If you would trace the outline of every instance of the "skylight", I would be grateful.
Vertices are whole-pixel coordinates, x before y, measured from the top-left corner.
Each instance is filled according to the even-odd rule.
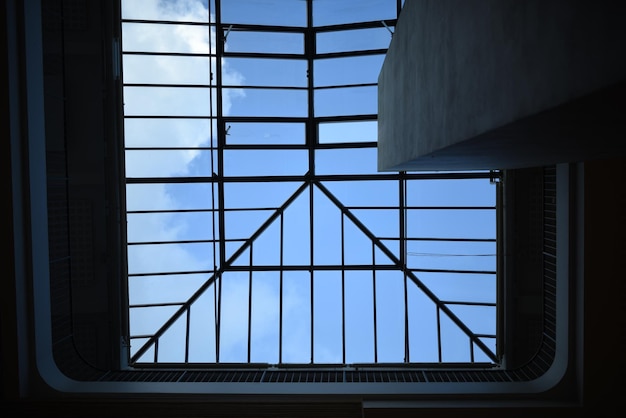
[[[125,116],[128,281],[131,363],[311,365],[458,363],[496,363],[496,186],[491,172],[447,172],[379,173],[376,166],[377,79],[401,4],[395,0],[346,1],[317,0],[145,1],[123,0],[123,65]]]

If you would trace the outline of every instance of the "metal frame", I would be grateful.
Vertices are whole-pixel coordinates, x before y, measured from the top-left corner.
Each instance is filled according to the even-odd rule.
[[[200,271],[152,272],[128,273],[128,281],[135,277],[176,274],[205,274],[207,278],[191,297],[181,302],[128,305],[130,310],[169,306],[179,307],[154,334],[146,335],[130,335],[131,340],[146,340],[132,354],[129,364],[159,363],[159,340],[179,318],[186,318],[184,363],[187,367],[195,365],[189,359],[191,307],[207,290],[215,293],[215,365],[222,363],[220,355],[222,283],[226,272],[247,272],[249,287],[247,305],[248,322],[247,361],[237,366],[254,365],[251,358],[252,306],[252,285],[255,272],[278,271],[280,284],[280,313],[278,366],[288,366],[283,359],[283,276],[292,271],[308,272],[310,289],[310,365],[316,365],[314,339],[315,304],[314,297],[315,271],[340,271],[341,283],[342,366],[349,364],[346,354],[345,277],[346,271],[370,271],[372,277],[374,352],[374,365],[380,365],[378,351],[376,286],[378,272],[387,270],[400,271],[404,279],[404,365],[420,364],[410,356],[408,286],[415,286],[436,306],[438,363],[443,363],[440,319],[443,312],[468,338],[471,354],[466,363],[486,364],[474,361],[476,347],[494,365],[499,364],[499,357],[482,339],[496,339],[496,334],[475,333],[450,309],[452,305],[496,307],[496,302],[443,300],[419,278],[420,273],[428,272],[466,275],[479,274],[496,276],[495,261],[493,270],[409,268],[407,246],[408,242],[473,242],[492,243],[495,249],[495,236],[469,237],[436,237],[414,236],[407,228],[408,218],[423,210],[457,211],[462,210],[495,211],[496,205],[468,206],[416,206],[407,204],[407,184],[424,180],[450,180],[481,179],[493,182],[499,178],[499,172],[429,172],[409,173],[317,174],[315,160],[316,151],[324,149],[356,149],[377,147],[375,142],[320,144],[318,140],[319,123],[349,121],[376,121],[376,114],[317,116],[315,112],[315,92],[326,89],[352,87],[375,87],[376,83],[363,83],[351,85],[315,86],[314,65],[320,59],[383,54],[385,50],[348,51],[319,54],[316,50],[316,34],[344,30],[395,26],[396,20],[375,21],[318,27],[313,26],[313,0],[306,0],[308,26],[304,27],[267,26],[221,22],[221,0],[215,0],[215,22],[150,21],[126,19],[121,23],[200,25],[217,34],[216,50],[208,54],[174,53],[150,53],[143,51],[122,51],[126,55],[209,56],[210,84],[165,84],[125,83],[125,87],[208,88],[211,104],[215,99],[216,107],[209,106],[209,116],[182,116],[126,115],[125,119],[150,118],[197,118],[209,120],[211,142],[209,146],[188,148],[180,147],[127,147],[127,151],[152,150],[205,150],[211,153],[211,177],[126,177],[126,185],[143,184],[202,183],[212,185],[211,208],[167,210],[129,210],[128,214],[204,212],[213,214],[212,235],[209,239],[149,242],[128,242],[128,247],[144,245],[206,243],[213,246],[213,268]],[[307,61],[307,87],[254,86],[224,86],[221,61],[234,58],[297,59]],[[256,89],[276,89],[299,90],[307,92],[307,117],[257,117],[224,115],[222,98],[224,89],[230,87]],[[224,152],[230,150],[273,150],[307,150],[308,165],[303,175],[261,176],[228,176],[224,162]],[[300,145],[254,144],[249,145],[229,144],[226,139],[229,124],[241,122],[297,122],[305,125],[305,143]],[[315,191],[331,201],[341,214],[341,264],[333,265],[315,263]],[[223,46],[230,31],[301,33],[304,39],[304,53],[298,54],[227,52]],[[225,197],[228,183],[252,183],[257,182],[299,182],[301,186],[278,207],[239,208],[226,206]],[[304,265],[287,264],[284,260],[284,215],[296,198],[308,195],[309,263]],[[398,190],[398,204],[388,206],[372,205],[358,206],[345,204],[325,185],[334,182],[360,182],[369,180],[384,181]],[[276,221],[280,226],[279,250],[280,260],[279,265],[255,265],[253,259],[254,242]],[[247,210],[269,212],[263,224],[245,240],[229,236],[226,213]],[[346,263],[345,221],[351,222],[371,242],[372,264]],[[398,219],[397,236],[386,237],[375,235],[354,211],[381,211],[395,210]],[[376,251],[385,255],[391,263],[376,263]],[[228,256],[228,243],[239,243],[238,249]],[[398,252],[387,247],[385,241],[398,242]],[[249,258],[247,266],[234,264],[247,254]],[[397,13],[402,8],[398,0]],[[213,68],[213,58],[218,63]]]

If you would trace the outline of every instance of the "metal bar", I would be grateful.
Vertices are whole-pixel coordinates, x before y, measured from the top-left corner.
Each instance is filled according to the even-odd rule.
[[[454,301],[445,301],[443,300],[440,302],[446,305],[454,305],[475,306],[479,306],[496,307],[497,305],[496,303],[488,302],[474,302]]]
[[[492,270],[463,270],[457,269],[459,270],[451,269],[422,269],[412,268],[408,271],[415,272],[419,272],[442,273],[451,273],[474,274],[496,274],[496,270],[490,271]]]
[[[496,238],[448,238],[426,237],[405,237],[405,241],[426,241],[459,242],[496,242]],[[395,241],[400,239],[395,237],[379,237],[380,240],[391,241]]]
[[[251,361],[251,342],[252,320],[252,300],[253,278],[253,272],[250,268],[249,275],[248,298],[248,315],[247,346],[247,362],[250,363]],[[251,243],[249,247],[249,254],[250,252],[249,261],[251,267],[253,264],[253,243]]]
[[[374,362],[377,363],[378,361],[378,340],[377,317],[377,300],[376,295],[377,291],[376,276],[376,269],[372,269],[372,277],[373,307],[373,322],[374,344]],[[375,247],[372,242],[372,263],[374,266],[375,254]]]
[[[377,87],[377,83],[358,83],[356,84],[351,84],[333,85],[317,86],[313,89],[316,90],[323,90],[334,89],[345,88],[366,87]]]
[[[301,150],[308,149],[307,144],[227,144],[223,149],[234,150],[273,150],[277,149],[282,150],[288,150],[292,149]],[[331,149],[344,149],[367,148],[377,148],[377,143],[373,141],[364,142],[334,143],[316,144],[316,150]],[[194,147],[188,149],[195,150],[199,149],[201,148]],[[164,148],[157,148],[157,150],[162,149],[166,149]],[[174,148],[177,149],[184,149],[182,148]]]
[[[206,213],[211,212],[217,212],[221,210],[225,212],[246,211],[274,211],[278,209],[277,207],[262,207],[246,208],[244,207],[240,208],[234,207],[229,208],[225,208],[221,209],[216,208],[194,209],[176,209],[154,210],[141,210],[127,211],[128,214],[142,214],[165,213],[193,213],[202,212]]]
[[[308,89],[307,106],[307,118],[305,127],[306,137],[306,143],[309,147],[307,181],[309,189],[309,215],[310,249],[310,257],[309,264],[311,268],[310,275],[310,332],[310,351],[311,363],[315,363],[314,340],[315,333],[314,328],[314,273],[313,269],[314,263],[314,193],[313,186],[310,180],[315,176],[315,147],[317,130],[315,123],[315,106],[313,90],[314,84],[314,63],[313,58],[316,48],[316,44],[315,33],[312,29],[313,25],[313,6],[312,1],[306,1],[306,19],[307,25],[304,35],[304,50],[307,62],[307,85]]]
[[[342,360],[343,364],[346,364],[346,325],[345,304],[346,300],[345,285],[345,270],[343,267],[341,270],[341,285],[342,307]],[[345,266],[345,242],[344,215],[340,212],[341,222],[341,263],[342,267]]]
[[[403,206],[403,210],[494,210],[497,208],[494,206]],[[399,206],[346,206],[346,208],[353,210],[397,210]]]
[[[152,303],[138,304],[134,304],[128,305],[129,309],[140,308],[150,308],[157,307],[176,306],[180,306],[184,305],[184,302],[162,302],[160,303]]]
[[[210,53],[184,52],[168,52],[162,51],[164,52],[150,51],[139,51],[125,50],[122,55],[129,55],[152,56],[162,56],[185,57],[205,57],[207,58],[214,57],[217,55]]]
[[[304,181],[312,176],[308,173],[300,175],[270,176],[228,176],[208,177],[204,176],[190,177],[127,177],[126,184],[144,184],[159,183],[163,184],[182,183],[208,183],[214,181],[218,183],[233,182],[273,182],[284,181],[289,182]],[[373,174],[354,174],[322,175],[315,175],[315,181],[343,181],[366,180],[398,180],[397,174]],[[443,173],[406,173],[406,179],[452,179],[471,178],[469,177],[458,177],[451,173]]]
[[[437,331],[438,353],[438,360],[441,364],[442,360],[442,353],[441,334],[440,313],[440,309],[439,305],[436,305],[436,321]]]
[[[381,20],[376,20],[374,21],[359,22],[338,24],[319,26],[315,27],[316,32],[320,33],[347,30],[377,28],[381,27]],[[387,19],[383,21],[390,26],[395,26],[397,23],[397,19]]]
[[[294,86],[284,86],[262,85],[223,85],[222,87],[225,89],[233,88],[236,89],[242,89],[242,90],[246,89],[253,90],[299,90],[306,91],[308,87]]]
[[[187,363],[189,362],[189,351],[190,333],[191,309],[189,309],[191,308],[187,309],[186,317],[185,336],[185,353],[184,362]]]
[[[283,350],[282,352],[283,344],[283,312],[284,302],[283,298],[284,286],[284,273],[282,268],[279,273],[279,363],[283,362],[282,358]],[[282,212],[280,215],[280,240],[279,249],[280,253],[279,258],[280,266],[283,267],[284,257],[284,215]]]
[[[213,88],[213,84],[185,84],[163,83],[124,83],[123,87],[128,87],[151,88],[198,88],[209,89]]]
[[[223,121],[223,113],[222,109],[223,103],[222,94],[222,65],[221,61],[224,51],[221,27],[221,2],[218,0],[215,3],[215,9],[216,29],[215,33],[216,61],[217,59],[215,72],[216,81],[217,141],[218,152],[217,171],[217,177],[222,178],[224,174],[223,153],[223,146],[225,142],[225,125]],[[225,264],[226,242],[222,239],[219,243],[219,264],[220,268],[192,297],[198,298],[204,291],[203,287],[208,288],[211,284],[211,279],[219,279],[217,283],[217,298],[216,337],[216,363],[220,362],[221,341],[222,303],[222,282],[223,276],[221,270]],[[217,183],[218,195],[217,204],[219,208],[225,208],[224,197],[224,185],[221,181]],[[225,237],[225,215],[223,211],[218,211],[218,228],[221,238]],[[193,303],[191,298],[189,304]],[[214,172],[211,173],[215,176]]]
[[[470,338],[469,342],[470,348],[470,362],[473,363],[474,363],[475,360],[474,355],[474,345]]]
[[[121,19],[121,23],[129,23],[152,24],[176,25],[191,26],[215,26],[215,23],[206,22],[188,21],[178,21],[164,20],[142,19],[136,19],[125,18]]]
[[[225,52],[223,56],[226,58],[252,58],[275,59],[301,60],[306,57],[304,54],[292,53],[278,53],[256,52]]]
[[[347,51],[324,53],[316,54],[314,58],[317,60],[329,59],[338,58],[359,56],[376,55],[383,55],[387,53],[387,49],[375,49],[371,50],[367,50]]]

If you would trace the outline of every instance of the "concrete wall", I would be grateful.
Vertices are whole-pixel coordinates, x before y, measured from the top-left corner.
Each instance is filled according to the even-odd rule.
[[[421,169],[514,168],[584,159],[595,149],[618,148],[617,152],[624,152],[623,140],[615,140],[625,132],[626,118],[613,110],[623,100],[610,89],[594,101],[586,101],[586,95],[614,85],[626,79],[626,2],[612,1],[537,0],[417,0],[406,1],[379,78],[379,171]],[[577,98],[582,98],[573,111],[558,106]],[[620,100],[600,111],[597,105],[608,101]],[[527,119],[543,111],[548,111],[538,120]],[[568,138],[582,130],[585,138]],[[595,132],[593,128],[604,124],[605,131]],[[597,138],[606,142],[599,148]],[[559,151],[568,148],[569,152],[559,155]],[[615,149],[604,154],[615,154]]]

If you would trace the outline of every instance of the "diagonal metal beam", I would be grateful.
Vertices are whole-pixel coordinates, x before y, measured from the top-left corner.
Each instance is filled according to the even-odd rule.
[[[227,259],[211,277],[200,286],[188,300],[181,304],[180,308],[157,330],[131,358],[131,362],[133,363],[143,356],[151,346],[155,344],[164,333],[184,314],[189,310],[191,306],[216,280],[224,271],[234,263],[241,254],[245,252],[260,235],[311,185],[306,181],[278,208],[274,211],[262,225],[234,252],[232,256]]]
[[[474,343],[494,362],[498,363],[498,358],[451,310],[417,277],[413,271],[409,269],[383,244],[381,240],[376,237],[352,212],[343,205],[341,201],[318,180],[314,180],[314,183],[341,211],[346,216],[386,255],[393,261],[395,265],[405,273],[421,291],[463,331],[470,339]]]

